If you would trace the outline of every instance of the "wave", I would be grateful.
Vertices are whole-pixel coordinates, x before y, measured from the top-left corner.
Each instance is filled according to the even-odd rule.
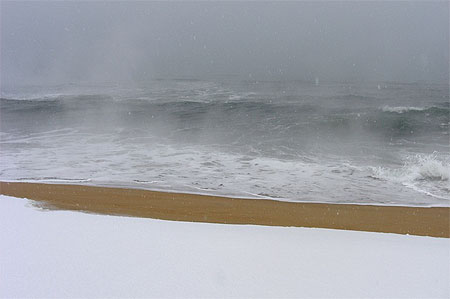
[[[50,101],[55,101],[59,100],[65,96],[66,95],[59,94],[55,95],[36,96],[37,95],[25,96],[4,96],[0,97],[0,101],[14,101],[31,102]]]
[[[449,195],[450,191],[448,183],[450,176],[450,162],[439,158],[436,154],[427,155],[419,154],[407,158],[403,166],[395,169],[382,167],[375,167],[371,168],[373,174],[372,178],[396,182],[414,190],[431,196],[443,199],[450,199]]]
[[[429,109],[425,107],[411,107],[401,106],[393,107],[389,106],[385,106],[380,109],[384,112],[402,113],[410,111],[423,111]]]
[[[107,94],[88,94],[89,90],[77,95],[63,94],[52,94],[29,100],[22,98],[0,98],[0,112],[4,128],[14,128],[26,120],[28,124],[41,123],[43,119],[52,120],[56,118],[64,118],[64,126],[87,127],[93,123],[118,124],[124,127],[144,126],[150,133],[163,134],[178,141],[214,140],[223,143],[243,144],[251,143],[265,146],[269,151],[276,144],[287,143],[293,151],[313,143],[320,144],[322,140],[328,142],[336,137],[343,142],[367,140],[374,138],[395,143],[406,141],[440,144],[448,144],[448,129],[450,122],[450,107],[439,99],[424,106],[406,105],[380,107],[378,102],[375,107],[372,100],[363,100],[354,95],[343,95],[347,99],[354,99],[352,104],[336,103],[326,96],[309,97],[291,96],[278,99],[268,92],[256,93],[252,91],[238,92],[226,92],[221,89],[215,89],[212,93],[199,89],[194,92],[183,90],[163,90],[160,94],[153,92],[111,96]],[[106,124],[101,130],[109,131]],[[49,121],[49,127],[44,130],[53,129]]]
[[[69,178],[49,177],[31,177],[29,178],[18,178],[14,180],[8,180],[6,181],[16,182],[14,181],[23,182],[51,182],[66,183],[64,182],[71,183],[83,183],[92,181],[89,179],[75,179]]]
[[[422,180],[431,181],[448,181],[450,174],[450,163],[441,160],[434,154],[429,155],[416,155],[407,159],[407,161],[400,169],[389,169],[381,167],[374,168],[373,170],[377,178],[394,180],[399,181],[418,181]]]
[[[448,163],[446,164],[442,161],[438,160],[433,154],[429,156],[417,156],[414,163],[409,165],[409,170],[414,180],[443,181],[449,181],[450,166]]]
[[[449,109],[448,107],[444,107],[432,106],[426,107],[404,106],[394,106],[394,107],[386,105],[379,109],[384,112],[401,114],[405,114],[409,112],[423,112],[436,114],[449,113]]]

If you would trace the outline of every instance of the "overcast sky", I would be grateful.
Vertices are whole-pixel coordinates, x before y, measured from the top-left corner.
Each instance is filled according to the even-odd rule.
[[[205,79],[230,78],[264,80],[313,80],[317,76],[323,81],[418,81],[449,82],[449,5],[447,1],[437,2],[321,2],[317,3],[299,2],[258,3],[252,2],[190,2],[186,3],[166,2],[71,2],[7,2],[1,1],[1,84],[42,83],[60,83],[86,81],[143,81],[155,78],[196,78]]]

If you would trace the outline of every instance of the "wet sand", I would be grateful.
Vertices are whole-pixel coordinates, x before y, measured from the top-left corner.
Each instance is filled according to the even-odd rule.
[[[217,223],[307,227],[338,229],[418,235],[450,238],[450,207],[416,207],[310,203],[298,203],[259,199],[243,199],[201,195],[152,191],[135,189],[99,187],[76,185],[0,182],[0,194],[35,200],[42,207],[50,209],[73,210],[102,214],[141,217],[169,220]]]

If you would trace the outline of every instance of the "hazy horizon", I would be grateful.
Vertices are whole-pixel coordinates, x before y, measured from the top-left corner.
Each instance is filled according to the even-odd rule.
[[[378,82],[391,81],[449,83],[449,17],[448,2],[266,2],[262,3],[246,2],[70,2],[5,2],[1,2],[1,86],[32,84],[56,84],[86,82],[141,82],[161,78],[189,78],[207,80],[234,78],[241,80],[284,81],[314,81],[316,77],[322,81],[345,82],[349,81]]]

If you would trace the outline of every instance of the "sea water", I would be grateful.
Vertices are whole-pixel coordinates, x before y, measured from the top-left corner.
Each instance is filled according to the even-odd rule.
[[[357,83],[299,82],[271,82],[220,80],[212,81],[190,80],[155,80],[147,83],[111,84],[68,84],[56,86],[40,86],[2,87],[0,107],[0,181],[56,182],[125,187],[207,194],[296,201],[401,205],[450,206],[449,171],[450,167],[449,126],[450,121],[449,86],[420,83],[411,84],[387,82]]]

